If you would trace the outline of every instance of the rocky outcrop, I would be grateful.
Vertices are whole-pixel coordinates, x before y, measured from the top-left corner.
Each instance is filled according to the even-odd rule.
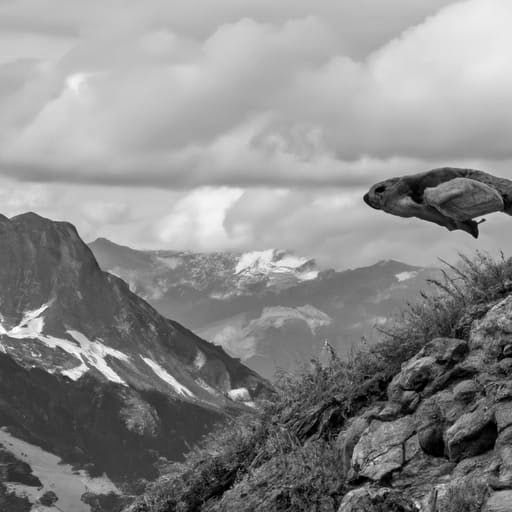
[[[402,368],[388,386],[387,401],[371,408],[349,422],[339,438],[345,473],[354,487],[343,500],[338,512],[396,510],[430,512],[456,511],[458,500],[471,500],[486,512],[512,511],[512,296],[508,296],[472,323],[467,340],[440,337],[427,344],[415,357],[403,364]],[[387,509],[382,505],[384,499],[395,500]]]

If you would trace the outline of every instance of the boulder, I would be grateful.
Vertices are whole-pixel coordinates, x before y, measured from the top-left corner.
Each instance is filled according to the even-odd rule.
[[[467,405],[456,400],[452,391],[444,390],[437,393],[433,398],[439,406],[443,420],[447,423],[450,424],[454,423],[463,414],[468,411]]]
[[[445,453],[445,445],[443,435],[443,428],[439,425],[431,425],[418,432],[418,436],[419,444],[423,452],[434,457],[443,457]]]
[[[424,388],[427,383],[439,372],[435,358],[427,356],[412,361],[404,366],[400,374],[398,382],[403,390],[410,391],[419,391]]]
[[[494,416],[494,411],[489,407],[487,403],[483,402],[472,412],[464,414],[445,432],[445,440],[449,459],[456,462],[466,458],[473,457],[493,448],[498,434]]]
[[[401,373],[395,377],[388,386],[387,393],[390,402],[379,414],[382,418],[395,419],[398,413],[409,413],[414,411],[420,402],[420,396],[416,391],[406,390],[401,386],[402,373]]]
[[[426,400],[421,404],[416,413],[416,419],[419,445],[424,453],[436,457],[442,457],[445,451],[445,447],[443,433],[443,419],[441,410],[435,398],[433,397]]]
[[[352,468],[358,475],[378,481],[393,471],[400,468],[405,461],[404,444],[415,433],[415,425],[414,420],[410,415],[391,422],[383,422],[375,419],[364,432],[354,448],[352,459]]]
[[[475,380],[469,379],[461,382],[456,385],[453,390],[453,396],[456,401],[468,404],[472,402],[478,394],[480,390],[480,387]]]

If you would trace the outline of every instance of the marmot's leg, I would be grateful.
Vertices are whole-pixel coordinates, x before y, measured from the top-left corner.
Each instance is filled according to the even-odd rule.
[[[468,233],[472,236],[477,239],[479,236],[479,222],[477,222],[473,220],[465,220],[467,221],[457,222],[457,229],[462,230]]]

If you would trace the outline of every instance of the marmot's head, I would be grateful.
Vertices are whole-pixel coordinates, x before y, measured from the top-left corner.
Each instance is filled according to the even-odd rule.
[[[390,201],[396,200],[397,197],[406,194],[408,190],[408,188],[401,178],[393,178],[377,183],[370,188],[369,192],[362,197],[366,204],[375,209],[381,210],[385,210]]]

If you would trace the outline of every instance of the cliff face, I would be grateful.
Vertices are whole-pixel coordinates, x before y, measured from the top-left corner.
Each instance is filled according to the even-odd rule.
[[[432,339],[415,357],[404,363],[400,372],[388,386],[386,402],[375,405],[351,421],[338,438],[346,476],[354,488],[344,498],[338,512],[375,512],[383,510],[434,512],[455,512],[461,510],[495,512],[512,510],[512,295],[479,311],[471,327],[468,341],[451,338]],[[387,501],[389,508],[382,508]]]

